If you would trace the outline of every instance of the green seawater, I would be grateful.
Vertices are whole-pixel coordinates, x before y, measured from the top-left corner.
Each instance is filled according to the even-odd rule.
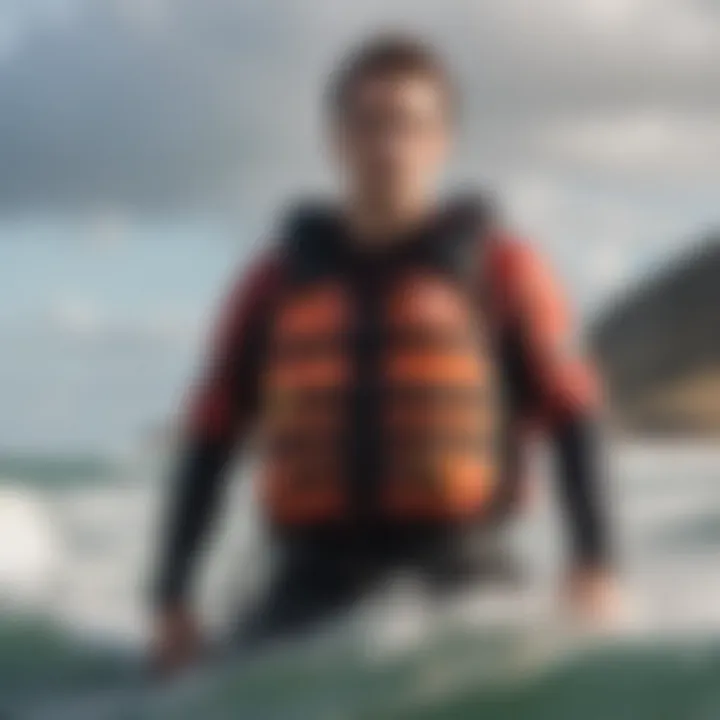
[[[218,669],[214,679],[162,691],[150,690],[142,680],[139,663],[107,653],[83,654],[57,643],[25,637],[15,651],[42,655],[45,661],[26,664],[15,671],[16,682],[24,672],[32,671],[36,692],[54,696],[51,701],[0,705],[7,713],[1,717],[82,720],[122,719],[167,720],[245,718],[249,720],[462,720],[475,717],[502,720],[709,720],[720,717],[720,642],[653,642],[592,649],[516,675],[489,677],[487,665],[474,674],[468,647],[454,647],[465,667],[454,675],[446,668],[459,664],[450,657],[451,645],[427,654],[407,657],[387,663],[347,657],[298,656],[233,668]],[[92,688],[93,703],[70,701],[74,693]]]
[[[17,454],[0,454],[0,485],[10,483],[20,483],[28,487],[51,488],[73,487],[79,484],[107,482],[115,479],[118,469],[117,463],[103,457],[94,455],[38,455],[15,453]]]
[[[97,578],[118,578],[131,599],[142,591],[142,564],[125,550],[134,542],[147,546],[154,530],[152,513],[141,519],[155,491],[148,473],[128,482],[128,468],[93,456],[71,458],[0,456],[0,489],[11,487],[27,505],[47,510],[59,548],[59,575],[42,592],[43,603],[32,609],[6,604],[0,591],[0,720],[413,720],[462,720],[473,717],[494,720],[720,720],[720,623],[696,623],[694,633],[672,631],[661,622],[650,631],[616,639],[591,641],[568,637],[565,627],[535,626],[520,615],[501,627],[434,627],[434,617],[426,636],[406,647],[369,634],[340,643],[298,644],[249,659],[224,661],[170,685],[159,686],[149,675],[141,641],[119,634],[123,642],[83,625],[85,611],[113,628],[118,610],[96,589]],[[629,578],[642,590],[647,585],[650,602],[667,605],[668,617],[686,619],[700,610],[717,619],[720,596],[715,578],[720,548],[717,455],[703,465],[681,459],[627,463],[617,474],[623,502],[618,514],[624,526]],[[62,613],[73,610],[71,623]]]

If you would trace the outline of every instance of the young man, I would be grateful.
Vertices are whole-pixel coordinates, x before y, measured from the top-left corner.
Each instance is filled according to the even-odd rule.
[[[445,68],[431,50],[411,39],[385,38],[371,42],[352,55],[333,78],[328,98],[329,124],[343,183],[338,206],[300,208],[287,224],[276,243],[258,259],[233,292],[215,340],[210,366],[194,401],[177,481],[164,562],[159,576],[156,659],[165,670],[183,665],[197,654],[200,642],[186,594],[191,560],[211,520],[231,454],[250,433],[261,437],[260,507],[285,555],[260,609],[241,629],[246,643],[301,630],[355,600],[395,568],[411,565],[429,582],[442,586],[473,574],[472,561],[465,557],[465,538],[494,525],[520,504],[523,487],[522,449],[529,427],[542,428],[558,454],[558,479],[571,542],[570,597],[589,614],[605,612],[611,584],[605,520],[597,486],[600,480],[594,417],[598,401],[590,370],[572,354],[567,310],[556,283],[531,248],[504,231],[482,200],[438,202],[437,186],[450,150],[455,109],[453,89]]]

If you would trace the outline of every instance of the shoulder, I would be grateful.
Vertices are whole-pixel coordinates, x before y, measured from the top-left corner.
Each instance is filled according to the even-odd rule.
[[[262,251],[241,266],[231,279],[229,286],[221,300],[214,327],[213,340],[216,347],[233,347],[252,324],[259,322],[270,310],[283,285],[285,275],[283,253],[274,248]]]
[[[546,305],[562,295],[559,285],[550,265],[539,250],[526,238],[504,230],[494,231],[487,239],[483,264],[484,277],[501,317],[525,312],[529,306]]]
[[[492,278],[498,281],[512,284],[529,280],[549,270],[547,262],[529,240],[511,232],[500,230],[493,232],[487,240],[486,267]]]
[[[281,285],[285,272],[285,262],[283,252],[275,246],[262,251],[241,266],[233,278],[230,289],[228,303],[231,307],[241,305],[253,304],[260,301],[265,297],[273,295]]]

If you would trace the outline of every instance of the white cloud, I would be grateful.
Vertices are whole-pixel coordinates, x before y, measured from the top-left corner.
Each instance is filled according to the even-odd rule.
[[[487,179],[522,230],[544,247],[575,296],[591,308],[648,263],[720,219],[720,4],[709,0],[203,0],[6,0],[0,12],[0,214],[28,213],[53,219],[69,212],[90,219],[83,230],[91,248],[114,251],[123,245],[127,223],[149,213],[179,222],[184,212],[228,213],[249,245],[278,204],[327,178],[321,146],[318,102],[321,87],[338,53],[364,33],[389,25],[421,31],[443,48],[458,72],[468,107],[457,175]],[[125,418],[114,430],[120,434],[143,409],[145,419],[156,411],[169,364],[197,339],[201,320],[182,310],[152,307],[141,317],[119,316],[77,288],[59,294],[35,327],[37,336],[26,350],[12,344],[15,372],[1,393],[16,398],[5,408],[4,437],[52,435],[61,416],[97,414],[98,386],[110,422]],[[57,392],[57,413],[43,431],[27,401],[28,387],[37,387],[38,405]],[[92,438],[102,422],[81,431]],[[136,359],[118,360],[119,348]],[[44,357],[54,358],[51,378]]]
[[[324,173],[318,106],[320,88],[339,51],[365,32],[389,25],[422,30],[446,52],[463,81],[468,109],[460,172],[516,191],[525,183],[525,203],[555,206],[554,216],[584,217],[585,225],[595,225],[598,217],[618,218],[617,201],[586,200],[581,189],[611,183],[617,193],[662,193],[663,209],[677,207],[677,224],[693,227],[717,200],[720,111],[720,8],[703,0],[547,0],[541,4],[518,0],[365,0],[205,0],[96,0],[33,0],[25,4],[15,0],[6,16],[22,22],[24,44],[0,72],[0,150],[9,169],[0,181],[0,208],[48,211],[73,209],[94,215],[97,207],[122,208],[99,219],[90,232],[100,245],[113,245],[122,239],[123,214],[149,211],[169,214],[193,210],[227,212],[254,231],[295,188],[322,184]],[[538,209],[522,217],[540,218],[536,231],[568,246],[573,241],[561,232],[568,220],[542,224],[549,213]],[[699,215],[688,209],[686,197],[690,189],[709,199]],[[528,200],[527,178],[535,178],[535,200]],[[646,218],[644,207],[634,213]]]
[[[0,184],[0,201],[8,208],[20,205],[60,207],[104,203],[140,210],[238,204],[233,194],[239,191],[245,214],[257,206],[254,195],[276,199],[285,178],[317,174],[317,103],[320,86],[339,50],[362,33],[388,24],[420,28],[444,48],[460,72],[468,97],[469,151],[490,168],[513,165],[522,173],[539,160],[551,171],[570,151],[550,136],[568,126],[578,161],[593,153],[586,146],[595,135],[624,133],[634,143],[626,118],[650,112],[684,126],[691,115],[697,145],[720,113],[720,16],[712,4],[696,0],[548,0],[540,4],[517,0],[368,0],[360,4],[352,0],[241,0],[176,0],[100,0],[90,3],[64,3],[75,8],[72,23],[26,40],[26,49],[0,77],[5,122],[0,124],[0,143],[12,171]],[[610,138],[611,152],[603,154],[604,164],[624,173],[627,153],[614,150],[617,141]],[[690,173],[681,143],[675,155]]]
[[[90,246],[101,251],[113,250],[121,246],[128,233],[129,219],[124,213],[115,210],[107,209],[102,211],[94,212],[88,217],[86,225],[86,238]]]
[[[51,327],[61,332],[76,335],[93,335],[103,326],[103,318],[97,305],[90,300],[76,296],[67,296],[57,300],[48,310],[48,319]]]
[[[111,313],[90,298],[74,294],[66,294],[54,299],[42,318],[36,318],[31,331],[38,336],[47,333],[77,341],[101,344],[120,340],[127,343],[144,342],[190,346],[201,335],[202,319],[198,314],[164,311],[152,306],[143,316]]]
[[[618,116],[585,118],[580,120],[561,121],[549,128],[546,136],[549,153],[554,155],[561,161],[569,161],[578,168],[610,174],[619,182],[629,178],[644,177],[650,181],[660,180],[665,183],[710,182],[720,183],[720,114],[694,115],[647,110]]]
[[[446,52],[459,74],[468,102],[459,174],[509,189],[508,206],[524,205],[517,220],[572,260],[578,226],[597,238],[626,235],[629,246],[658,230],[647,205],[661,206],[666,232],[698,226],[720,203],[720,161],[720,11],[715,3],[695,0],[553,0],[533,4],[523,0],[365,0],[205,0],[99,0],[95,2],[37,1],[9,5],[24,27],[23,46],[0,73],[0,150],[10,171],[0,179],[0,209],[75,210],[100,218],[88,231],[98,246],[111,247],[122,240],[124,215],[145,212],[223,211],[239,221],[248,235],[255,233],[287,197],[327,178],[321,146],[318,102],[321,86],[339,51],[364,33],[387,25],[420,29]],[[686,202],[689,191],[705,197],[704,208]],[[121,208],[98,216],[97,207]]]

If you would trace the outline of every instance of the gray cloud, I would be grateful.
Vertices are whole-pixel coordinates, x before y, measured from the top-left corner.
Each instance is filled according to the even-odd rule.
[[[224,94],[214,89],[197,61],[165,42],[142,36],[122,23],[108,8],[89,9],[66,27],[29,33],[18,50],[0,69],[0,152],[4,161],[0,181],[0,201],[6,209],[85,209],[112,203],[137,209],[162,208],[211,195],[250,144],[242,142],[250,128],[243,128],[243,118],[222,108]]]
[[[446,48],[467,90],[466,171],[521,175],[538,167],[553,175],[585,170],[616,180],[635,175],[653,182],[664,172],[670,181],[677,167],[683,182],[707,183],[710,164],[703,162],[703,137],[717,150],[720,113],[720,20],[716,5],[700,0],[550,0],[544,3],[448,0],[288,1],[103,0],[84,2],[67,0],[62,22],[41,22],[39,13],[28,15],[0,66],[0,210],[91,210],[111,205],[134,212],[213,208],[243,199],[240,207],[256,208],[274,201],[282,190],[308,177],[321,178],[317,132],[317,100],[324,73],[341,47],[370,29],[387,25],[417,27]],[[655,139],[633,161],[634,135],[641,123],[656,130]],[[20,17],[10,3],[5,18]]]
[[[498,187],[513,217],[547,250],[577,298],[593,304],[675,243],[684,241],[717,220],[720,203],[720,5],[711,0],[362,0],[0,0],[0,221],[16,213],[53,218],[79,214],[56,235],[70,237],[77,226],[101,249],[122,243],[123,227],[152,214],[175,222],[185,212],[231,214],[248,240],[283,196],[325,180],[318,99],[327,72],[340,52],[364,34],[386,26],[415,29],[437,42],[453,63],[465,91],[466,111],[457,176],[486,179]],[[163,417],[170,409],[191,366],[191,346],[204,319],[176,317],[149,306],[143,318],[108,318],[90,302],[58,302],[48,287],[48,316],[18,318],[10,297],[4,314],[29,332],[0,328],[4,341],[2,435],[5,443],[88,447],[128,438],[150,418]]]

